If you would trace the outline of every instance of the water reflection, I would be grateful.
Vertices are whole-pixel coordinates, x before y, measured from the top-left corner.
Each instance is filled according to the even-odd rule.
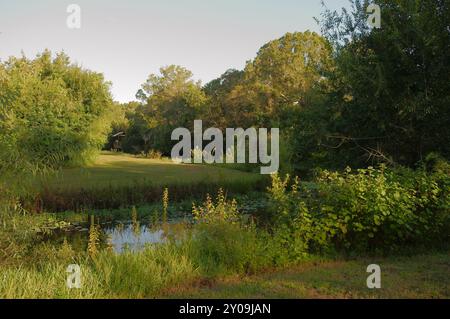
[[[145,224],[134,219],[129,221],[124,221],[110,222],[105,223],[97,222],[99,233],[99,249],[111,249],[117,253],[121,253],[125,251],[130,251],[135,252],[143,249],[146,245],[159,244],[163,244],[168,241],[168,237],[179,236],[189,223],[189,220],[173,220],[165,224]],[[89,224],[79,224],[69,230],[56,232],[45,238],[45,241],[60,244],[66,240],[72,247],[75,251],[86,251],[89,241]]]
[[[108,237],[110,246],[112,247],[114,251],[119,253],[125,250],[136,251],[143,249],[146,244],[162,243],[166,240],[165,233],[163,229],[155,229],[155,227],[150,228],[146,225],[136,225],[132,223],[127,225],[120,224],[121,226],[112,228],[108,228],[104,229],[104,234]]]

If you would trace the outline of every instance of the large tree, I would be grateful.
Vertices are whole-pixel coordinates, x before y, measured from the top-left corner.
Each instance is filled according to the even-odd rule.
[[[242,124],[244,118],[249,115],[248,112],[244,112],[238,108],[232,106],[230,93],[234,90],[237,85],[241,84],[244,78],[244,72],[239,70],[229,69],[218,78],[211,81],[205,85],[203,89],[208,99],[207,103],[208,107],[205,107],[201,115],[202,119],[205,119],[209,126],[224,129],[228,127],[236,127]]]
[[[286,108],[301,109],[312,104],[319,87],[325,87],[327,83],[327,74],[333,66],[331,48],[326,39],[313,32],[302,32],[288,33],[278,39],[269,42],[260,48],[255,58],[247,63],[244,71],[230,70],[217,79],[205,86],[205,91],[211,99],[211,114],[215,115],[220,126],[269,126],[273,124],[287,125],[283,120]],[[217,114],[221,115],[225,118],[220,121]]]
[[[259,51],[255,59],[247,64],[245,71],[247,82],[265,98],[260,101],[260,107],[270,116],[279,116],[282,105],[302,107],[310,105],[311,99],[316,89],[327,81],[326,76],[333,64],[331,53],[331,47],[326,39],[313,32],[302,32],[288,33],[276,40],[271,41],[263,46]]]
[[[336,148],[338,154],[346,154],[356,165],[364,165],[367,160],[412,165],[426,156],[429,152],[438,152],[449,158],[450,154],[450,128],[448,121],[450,114],[450,3],[443,0],[420,0],[416,1],[404,0],[380,0],[375,3],[381,6],[381,29],[368,29],[366,8],[371,1],[353,1],[353,11],[340,13],[327,10],[324,11],[322,23],[323,32],[334,45],[335,49],[337,69],[334,80],[335,89],[328,104],[326,111],[330,116],[328,123],[328,142]]]
[[[332,55],[332,47],[326,39],[315,33],[307,31],[287,34],[262,46],[253,60],[248,61],[243,71],[229,70],[220,77],[207,84],[204,89],[208,97],[208,106],[203,114],[213,125],[221,128],[232,127],[280,127],[282,136],[281,155],[282,166],[287,167],[297,151],[292,147],[297,139],[305,139],[313,146],[317,143],[312,129],[299,120],[304,118],[304,113],[321,105],[325,95],[330,91],[330,75],[334,69],[334,63]],[[307,148],[298,148],[301,152]]]
[[[138,116],[146,122],[146,128],[142,132],[142,151],[148,151],[151,147],[159,150],[166,154],[170,154],[172,144],[171,137],[172,130],[177,127],[182,127],[191,128],[197,115],[201,110],[205,103],[206,97],[201,87],[201,83],[192,79],[192,73],[188,70],[180,66],[171,65],[160,69],[160,75],[156,74],[151,74],[138,92],[137,97],[141,100],[142,104],[137,110]]]

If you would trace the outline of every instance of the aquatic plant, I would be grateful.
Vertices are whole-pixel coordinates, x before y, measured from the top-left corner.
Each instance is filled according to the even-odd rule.
[[[238,220],[238,215],[239,213],[237,203],[235,199],[228,201],[226,197],[222,188],[220,188],[217,194],[216,201],[215,203],[209,194],[207,194],[205,202],[200,206],[198,206],[193,202],[192,213],[195,221],[200,222],[204,222],[208,223],[216,221],[225,221],[229,222],[234,223]]]
[[[88,253],[91,257],[95,257],[98,253],[98,249],[100,241],[100,231],[99,227],[95,223],[95,219],[93,215],[92,214],[89,232],[88,247],[87,249]]]
[[[167,223],[167,216],[169,201],[169,192],[168,188],[165,188],[163,192],[163,209],[162,220],[164,224]]]

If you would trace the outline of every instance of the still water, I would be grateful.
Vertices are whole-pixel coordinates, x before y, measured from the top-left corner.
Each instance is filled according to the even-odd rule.
[[[147,244],[151,244],[164,243],[167,238],[164,230],[153,227],[149,227],[148,225],[139,225],[137,229],[133,224],[129,224],[122,227],[106,228],[104,230],[105,235],[110,239],[109,243],[116,252],[121,252],[125,249],[135,251],[143,249]]]
[[[189,221],[185,219],[181,220],[173,220],[164,225],[158,224],[146,224],[134,221],[127,221],[98,223],[96,227],[99,231],[99,244],[100,248],[108,248],[118,253],[129,251],[135,252],[143,249],[145,246],[155,244],[163,244],[168,240],[169,236],[173,236],[182,229],[189,225]],[[66,241],[77,251],[86,250],[88,245],[90,228],[90,224],[74,224],[73,227],[64,231],[57,231],[46,237],[45,241],[59,244]]]

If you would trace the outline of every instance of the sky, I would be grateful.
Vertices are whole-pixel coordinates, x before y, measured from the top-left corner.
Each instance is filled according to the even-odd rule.
[[[104,74],[105,79],[112,82],[112,92],[115,100],[122,102],[135,101],[135,94],[150,73],[158,73],[160,67],[172,64],[181,65],[192,71],[196,80],[201,80],[203,84],[218,77],[230,68],[243,69],[247,61],[254,58],[259,48],[270,40],[277,39],[287,32],[304,31],[320,31],[313,17],[318,17],[322,9],[320,0],[69,0],[0,0],[0,60],[4,61],[10,56],[20,56],[22,51],[30,59],[47,48],[54,52],[63,51],[69,55],[72,61],[84,67]],[[70,29],[66,22],[70,14],[66,10],[70,4],[77,4],[81,9],[81,24],[79,29]],[[324,0],[328,8],[337,9],[348,5],[348,0]]]

